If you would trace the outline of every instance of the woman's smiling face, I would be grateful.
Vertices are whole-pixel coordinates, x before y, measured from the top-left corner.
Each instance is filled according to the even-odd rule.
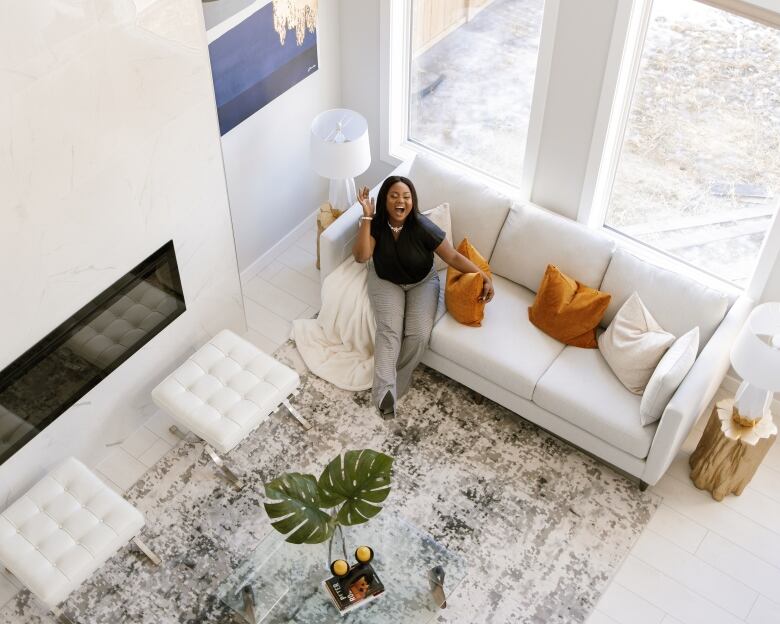
[[[413,202],[411,190],[404,182],[397,182],[389,188],[386,203],[386,208],[389,220],[394,223],[398,224],[403,223],[413,208]]]

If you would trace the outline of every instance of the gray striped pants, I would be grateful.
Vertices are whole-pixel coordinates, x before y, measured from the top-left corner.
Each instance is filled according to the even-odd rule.
[[[408,390],[413,372],[427,348],[436,315],[440,286],[438,273],[433,268],[425,278],[416,284],[399,285],[378,277],[373,266],[373,262],[369,260],[367,284],[368,293],[374,312],[376,323],[376,332],[374,354],[374,373],[372,397],[377,408],[388,391],[392,394],[395,403]]]

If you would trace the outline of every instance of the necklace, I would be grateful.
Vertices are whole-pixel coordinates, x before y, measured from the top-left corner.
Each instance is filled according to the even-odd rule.
[[[399,226],[396,227],[389,223],[389,221],[388,220],[388,224],[391,230],[396,234],[400,233],[403,227],[403,224]]]

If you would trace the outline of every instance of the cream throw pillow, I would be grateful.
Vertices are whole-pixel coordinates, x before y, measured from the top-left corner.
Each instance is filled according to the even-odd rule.
[[[659,362],[648,383],[640,404],[640,418],[642,425],[651,424],[660,418],[666,406],[689,371],[695,361],[698,352],[700,336],[699,327],[694,328],[676,340]]]
[[[450,204],[445,202],[434,208],[421,213],[446,233],[446,239],[453,244],[450,208]],[[434,253],[434,267],[437,272],[447,267],[447,264]]]
[[[606,330],[598,339],[598,346],[605,360],[618,378],[628,390],[635,394],[642,394],[663,355],[675,341],[675,337],[661,328],[644,305],[635,291],[622,306]]]

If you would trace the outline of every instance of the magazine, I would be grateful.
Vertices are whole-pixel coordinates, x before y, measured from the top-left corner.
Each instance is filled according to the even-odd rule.
[[[370,563],[354,565],[344,577],[332,577],[322,582],[323,586],[335,607],[343,615],[376,599],[384,593],[384,586]]]

